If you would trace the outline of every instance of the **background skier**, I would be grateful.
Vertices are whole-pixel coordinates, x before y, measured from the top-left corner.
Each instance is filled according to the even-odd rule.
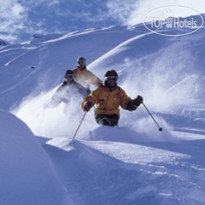
[[[48,104],[47,106],[50,107],[56,107],[59,103],[63,102],[67,104],[68,103],[70,102],[71,98],[76,97],[74,96],[79,96],[83,98],[88,95],[91,91],[88,89],[87,89],[78,83],[74,81],[74,74],[72,70],[67,70],[65,74],[65,77],[63,82],[59,87],[53,96],[51,100]]]
[[[86,60],[84,57],[79,57],[77,60],[78,65],[76,69],[73,70],[74,73],[74,77],[75,81],[82,85],[86,88],[90,88],[91,84],[92,85],[96,87],[102,84],[102,81],[90,71],[88,69],[87,71],[86,62],[85,64]]]

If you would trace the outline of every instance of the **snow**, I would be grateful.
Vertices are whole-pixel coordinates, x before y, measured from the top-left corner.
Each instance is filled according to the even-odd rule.
[[[197,158],[193,160],[195,157],[193,151],[193,145],[183,142],[179,145],[178,143],[156,144],[142,143],[132,143],[124,142],[128,136],[125,136],[121,143],[117,137],[118,142],[102,140],[92,141],[93,140],[70,141],[66,138],[54,139],[48,142],[46,148],[52,158],[54,163],[58,169],[64,183],[72,182],[72,189],[70,195],[74,204],[137,204],[203,204],[204,202],[204,179],[204,162],[196,162]],[[82,193],[80,197],[75,195],[80,192]],[[119,137],[122,130],[118,130]],[[198,156],[204,152],[195,154]],[[72,164],[72,167],[68,167],[68,164]],[[104,134],[102,129],[100,133]],[[182,149],[183,146],[188,148]]]
[[[205,115],[204,96],[205,74],[204,68],[205,60],[205,50],[204,29],[183,37],[166,37],[148,32],[143,25],[140,24],[129,28],[116,26],[99,29],[91,29],[64,34],[52,34],[46,35],[36,34],[39,38],[34,38],[29,42],[17,45],[8,45],[0,48],[0,108],[5,110],[0,112],[1,134],[0,165],[1,163],[0,175],[3,176],[0,187],[0,204],[10,205],[39,204],[48,205],[57,204],[62,205],[66,204],[85,205],[89,204],[112,205],[128,204],[159,205],[205,205],[205,162],[204,158],[205,134]],[[102,79],[105,72],[110,69],[116,69],[119,74],[119,85],[133,98],[140,94],[144,97],[144,102],[164,131],[159,133],[158,128],[143,106],[139,107],[135,112],[122,111],[118,128],[101,127],[95,123],[93,109],[87,114],[74,141],[72,138],[84,114],[80,107],[81,99],[75,98],[67,105],[61,103],[55,108],[49,108],[45,107],[63,79],[65,70],[75,68],[78,56],[86,56],[88,68]]]
[[[48,204],[52,205],[59,204],[72,204],[68,197],[66,189],[60,181],[58,176],[48,156],[39,143],[37,138],[33,135],[31,131],[20,119],[9,113],[1,110],[0,113],[0,122],[1,126],[0,131],[1,140],[0,147],[0,162],[1,166],[0,173],[1,177],[0,194],[0,204],[8,205],[12,204],[31,205],[37,204],[42,205]]]

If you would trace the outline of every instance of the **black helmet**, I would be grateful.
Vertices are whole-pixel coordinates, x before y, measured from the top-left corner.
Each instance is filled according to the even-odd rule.
[[[74,75],[73,70],[67,70],[65,74],[65,78],[67,76],[73,77]]]
[[[117,77],[118,79],[118,75],[116,71],[114,70],[110,70],[106,72],[104,76],[107,77]]]
[[[78,57],[77,60],[78,64],[80,62],[78,61],[83,61],[85,64],[86,59],[83,57]]]

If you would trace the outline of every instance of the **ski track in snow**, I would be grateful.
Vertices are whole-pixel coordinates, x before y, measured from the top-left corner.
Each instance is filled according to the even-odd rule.
[[[35,72],[34,70],[33,72],[29,73],[26,77],[19,82],[12,86],[8,88],[2,92],[0,92],[0,96],[5,94],[10,91],[14,90],[16,88],[21,85],[32,76]]]
[[[68,183],[72,181],[72,191],[68,188],[71,194],[71,197],[75,204],[90,204],[94,203],[103,204],[134,204],[138,203],[143,204],[201,204],[205,203],[205,193],[204,189],[205,181],[205,167],[193,163],[190,155],[169,151],[162,148],[155,148],[143,145],[117,142],[103,141],[91,141],[85,140],[69,141],[67,138],[51,139],[45,147],[59,171],[63,181]],[[64,158],[67,161],[63,164],[58,162]],[[83,192],[80,199],[75,194]],[[94,195],[91,200],[90,192]],[[97,184],[101,184],[100,188]],[[85,189],[86,185],[89,188]]]

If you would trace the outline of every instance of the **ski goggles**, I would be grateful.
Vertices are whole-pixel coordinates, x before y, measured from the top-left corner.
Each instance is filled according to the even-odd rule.
[[[79,59],[77,63],[79,64],[80,63],[85,63],[85,60],[81,59],[80,61]]]
[[[68,78],[73,79],[74,77],[74,75],[72,74],[69,74],[65,75],[65,78]]]
[[[109,76],[104,78],[106,79],[104,80],[111,81],[117,81],[118,77],[116,76]]]

